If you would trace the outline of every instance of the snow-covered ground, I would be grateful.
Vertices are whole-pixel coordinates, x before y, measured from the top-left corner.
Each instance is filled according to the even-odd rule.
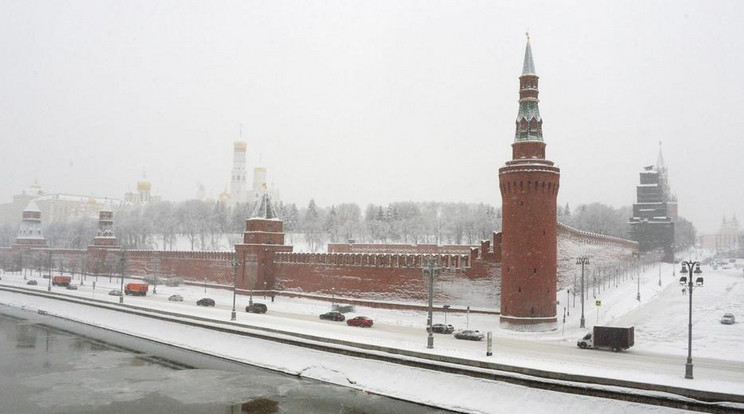
[[[617,354],[598,350],[579,350],[574,343],[587,331],[578,327],[581,309],[578,295],[575,306],[571,295],[565,327],[560,322],[556,330],[545,332],[517,332],[500,328],[497,316],[448,313],[446,321],[460,329],[467,327],[495,333],[494,356],[485,357],[485,342],[459,341],[448,335],[435,335],[435,350],[426,350],[425,312],[358,307],[353,315],[361,314],[374,318],[375,326],[371,329],[352,328],[340,323],[319,320],[317,315],[330,309],[330,302],[277,296],[274,303],[260,295],[253,300],[268,303],[269,311],[266,315],[247,314],[243,310],[249,299],[243,295],[238,297],[238,322],[294,332],[486,361],[556,371],[649,382],[703,390],[744,394],[744,354],[741,350],[744,333],[744,273],[739,269],[718,269],[704,267],[705,286],[695,290],[693,300],[693,361],[695,365],[695,380],[684,380],[684,365],[687,352],[688,295],[683,295],[671,264],[648,266],[640,279],[641,302],[637,302],[638,279],[619,280],[593,298],[591,290],[584,305],[587,329],[595,324],[634,325],[636,333],[635,346],[627,352]],[[125,303],[229,321],[232,300],[231,291],[191,286],[171,287],[159,286],[157,294],[142,298],[126,297]],[[326,375],[357,379],[351,386],[426,403],[441,403],[435,397],[409,389],[400,390],[401,382],[378,379],[360,380],[366,375],[354,368],[360,363],[336,365],[313,353],[319,360],[287,361],[283,358],[258,358],[251,363],[289,372],[301,370],[316,378],[327,380]],[[80,306],[0,291],[0,303],[52,307],[62,314],[80,317]],[[118,279],[100,278],[94,293],[90,277],[77,292],[54,287],[53,291],[118,302],[118,298],[107,295],[108,290],[119,287]],[[492,390],[478,380],[458,378],[457,389],[515,394],[515,390]],[[474,412],[502,412],[488,408],[487,403],[470,403],[464,398],[444,407]],[[40,286],[26,286],[21,275],[3,274],[1,284],[46,290],[46,280],[35,276]],[[97,312],[85,315],[97,323],[121,328],[124,317],[102,317],[106,312]],[[168,337],[179,333],[166,331],[157,334],[167,336],[165,340],[196,347],[207,346],[181,337]],[[731,312],[741,319],[736,325],[723,325],[718,322],[724,312]],[[198,308],[193,304],[201,297],[215,298],[216,308]],[[441,390],[437,385],[422,382],[431,387],[431,393],[444,393],[451,401],[453,392]],[[259,342],[252,344],[264,354],[277,346]],[[232,352],[229,345],[210,346],[206,348],[228,354]],[[167,302],[167,296],[178,293],[184,297],[184,303]],[[559,292],[559,316],[566,304],[566,292]],[[145,324],[133,322],[125,328],[138,333]],[[444,322],[444,313],[436,312],[434,322]],[[501,400],[491,403],[513,408]],[[546,411],[547,406],[535,407],[535,411]],[[446,382],[451,390],[454,382],[448,378]],[[595,306],[595,300],[601,300],[601,307]],[[400,369],[386,366],[385,371]]]

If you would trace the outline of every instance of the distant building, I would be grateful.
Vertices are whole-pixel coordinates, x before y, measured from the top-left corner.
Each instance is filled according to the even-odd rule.
[[[222,192],[219,197],[219,201],[226,202],[231,208],[237,204],[248,203],[255,205],[266,191],[269,188],[269,194],[275,201],[279,199],[279,193],[273,185],[269,187],[267,182],[267,168],[259,165],[253,168],[252,186],[248,188],[248,183],[246,155],[247,145],[245,141],[235,141],[233,147],[233,167],[231,172],[230,189],[230,193]]]
[[[633,216],[629,219],[631,239],[639,243],[640,252],[663,251],[663,260],[670,262],[674,260],[674,229],[677,218],[677,201],[670,191],[667,168],[664,164],[662,153],[660,148],[656,165],[647,166],[640,173],[640,183],[637,187],[637,201],[633,206]]]
[[[163,200],[159,196],[153,196],[151,193],[152,183],[144,179],[137,182],[137,192],[129,192],[125,193],[124,197],[124,201],[129,204],[136,205],[144,205],[152,203],[157,203]]]
[[[17,226],[21,223],[22,213],[32,200],[42,214],[46,223],[63,222],[83,217],[96,217],[99,210],[106,208],[115,208],[122,204],[122,200],[111,199],[102,197],[57,193],[46,193],[37,182],[23,190],[20,194],[14,195],[10,203],[0,204],[0,225]]]
[[[237,141],[234,143],[233,164],[231,179],[229,205],[233,206],[239,203],[244,203],[248,201],[248,195],[246,191],[247,183],[246,160],[246,153],[247,145],[245,141]]]

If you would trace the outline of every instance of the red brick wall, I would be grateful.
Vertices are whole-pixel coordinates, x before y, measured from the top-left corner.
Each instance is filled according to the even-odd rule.
[[[557,262],[557,235],[556,202],[559,184],[559,171],[550,161],[540,160],[517,160],[508,162],[506,167],[500,169],[500,187],[502,198],[502,267],[501,290],[501,316],[521,318],[554,318],[556,314]]]

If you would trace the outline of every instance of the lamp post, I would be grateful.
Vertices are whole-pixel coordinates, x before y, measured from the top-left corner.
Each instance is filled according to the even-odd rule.
[[[661,273],[661,263],[659,263],[659,277],[658,284],[660,288],[662,286]]]
[[[120,287],[119,304],[123,304],[124,290],[124,278],[125,274],[126,256],[126,252],[127,251],[123,250],[120,259],[120,272],[121,276],[120,281]]]
[[[641,301],[640,288],[640,277],[639,266],[638,261],[640,257],[640,253],[636,252],[633,252],[632,254],[636,264],[637,282],[637,295],[636,299],[640,302]]]
[[[686,275],[680,278],[680,284],[683,285],[683,293],[689,290],[689,309],[688,332],[688,354],[685,369],[685,379],[693,379],[693,366],[691,354],[692,336],[692,298],[694,288],[703,286],[703,277],[699,275],[703,273],[700,268],[700,262],[691,260],[689,261],[683,261],[680,274]],[[695,282],[693,286],[693,274],[698,275]]]
[[[587,256],[583,256],[578,258],[576,264],[581,266],[581,309],[580,328],[585,328],[584,300],[584,275],[585,265],[589,265],[589,260]]]
[[[334,310],[335,304],[335,287],[332,287],[332,305],[331,310]]]
[[[51,245],[48,251],[49,257],[49,270],[48,287],[48,291],[51,292],[51,285],[52,275],[52,252]]]
[[[236,292],[237,274],[239,263],[235,258],[231,263],[232,266],[234,270],[234,274],[233,295],[233,304],[231,316],[231,321],[236,321]]]
[[[432,328],[433,322],[433,297],[434,291],[433,287],[434,281],[434,275],[438,276],[441,270],[440,269],[432,256],[427,256],[425,259],[423,269],[423,275],[429,277],[428,313],[427,326],[428,335],[427,342],[427,349],[433,349],[433,345],[434,341]]]
[[[570,289],[571,288],[567,289],[567,298],[566,307],[564,307],[564,311],[566,309],[568,309],[567,313],[569,317],[570,315],[570,309],[566,308],[569,306],[570,302]]]

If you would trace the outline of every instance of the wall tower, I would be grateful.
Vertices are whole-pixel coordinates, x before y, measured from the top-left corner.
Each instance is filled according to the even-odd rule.
[[[241,267],[237,283],[239,288],[248,289],[274,289],[276,280],[274,274],[274,257],[277,252],[292,252],[293,248],[284,244],[283,222],[277,215],[271,202],[271,198],[265,187],[261,197],[257,202],[251,218],[246,220],[246,227],[243,244],[236,244],[235,247],[237,259]]]
[[[14,246],[31,248],[32,247],[48,248],[49,246],[42,232],[41,223],[41,212],[35,202],[31,201],[23,211],[22,214],[22,219],[15,241]]]
[[[512,160],[499,170],[500,191],[502,198],[502,226],[503,230],[502,249],[501,322],[510,325],[530,325],[556,322],[557,250],[557,229],[556,206],[560,172],[553,162],[545,159],[545,145],[542,132],[542,122],[538,106],[538,80],[528,36],[523,65],[523,73],[520,77],[519,108],[516,124],[515,138],[512,147]]]

